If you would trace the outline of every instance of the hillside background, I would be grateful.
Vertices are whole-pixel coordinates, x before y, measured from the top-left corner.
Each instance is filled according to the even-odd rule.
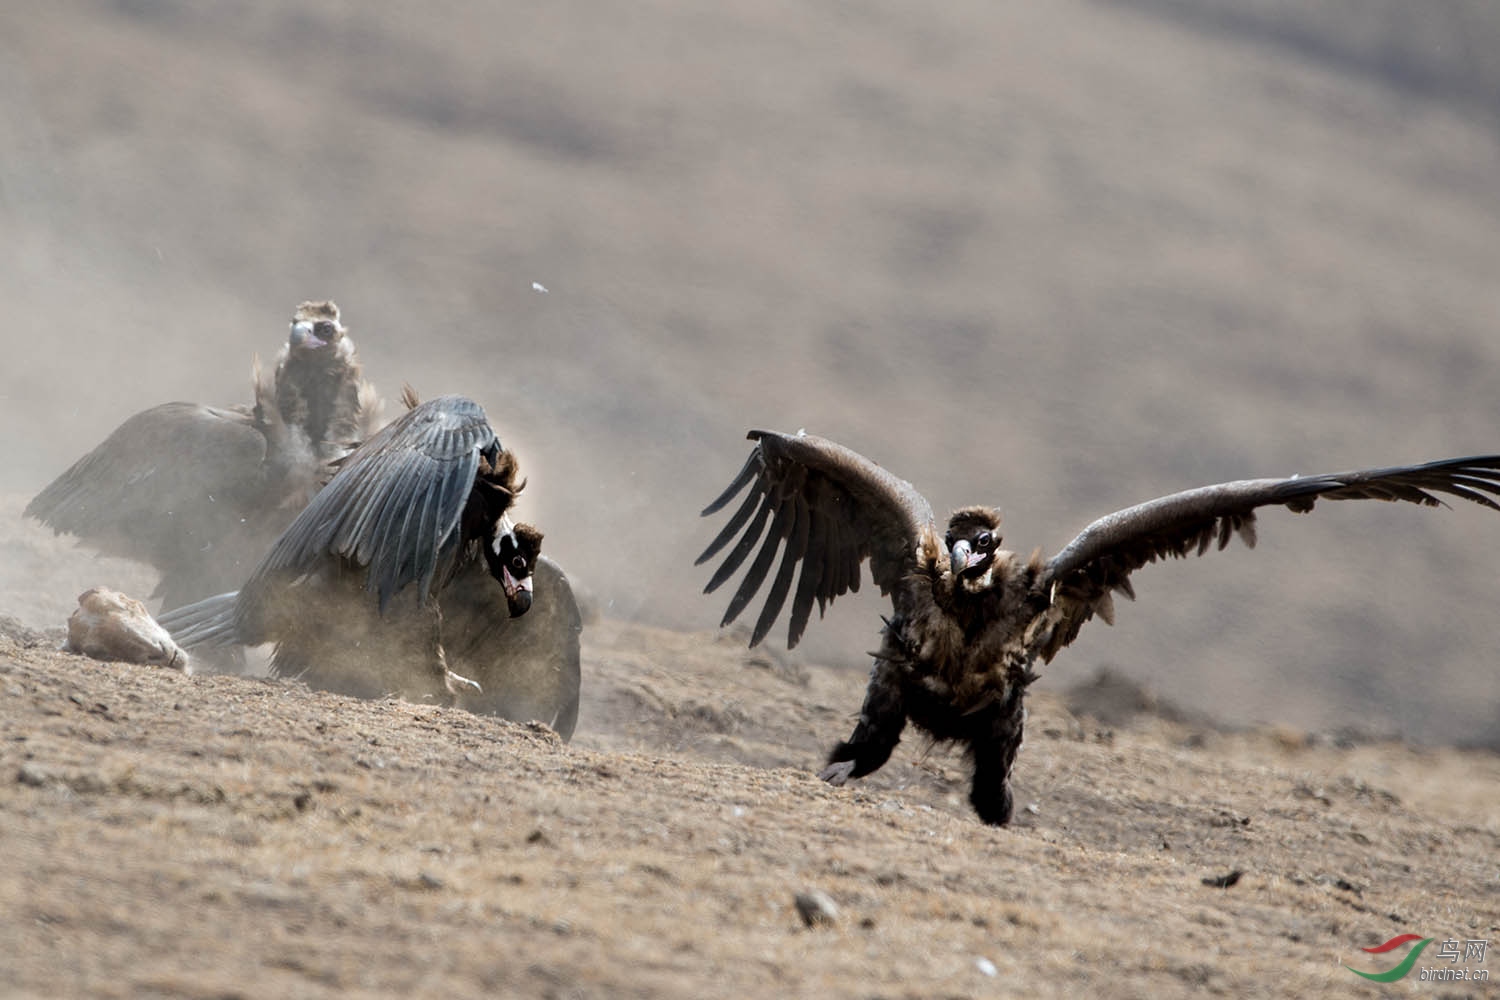
[[[710,629],[723,609],[690,562],[714,530],[695,515],[740,466],[746,428],[807,429],[857,448],[919,486],[939,510],[977,501],[1003,505],[1010,547],[1055,551],[1092,517],[1163,492],[1216,481],[1500,451],[1500,9],[1488,2],[1133,0],[909,3],[767,2],[505,5],[441,2],[381,11],[351,0],[57,2],[0,7],[0,485],[7,515],[132,412],[169,399],[246,402],[251,355],[272,356],[300,299],[337,299],[376,384],[479,398],[531,477],[525,510],[548,531],[548,548],[611,616],[679,629]],[[1265,515],[1258,549],[1142,573],[1115,629],[1097,626],[1046,673],[1058,690],[1107,666],[1220,719],[1500,745],[1500,517],[1473,507],[1431,512],[1369,504]],[[796,654],[809,662],[862,670],[881,604],[864,594],[835,607]],[[58,625],[77,593],[35,593],[21,561],[0,559],[0,610]]]

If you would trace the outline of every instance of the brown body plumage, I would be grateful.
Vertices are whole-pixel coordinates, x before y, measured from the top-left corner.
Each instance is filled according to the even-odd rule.
[[[156,595],[166,610],[237,586],[332,472],[331,465],[378,426],[379,402],[372,387],[363,380],[354,348],[331,301],[301,304],[269,378],[255,365],[253,405],[223,408],[183,402],[165,403],[134,415],[37,495],[24,511],[59,532],[73,534],[102,552],[145,561],[161,573]]]
[[[1013,810],[1008,778],[1023,736],[1025,694],[1038,660],[1049,662],[1094,615],[1113,621],[1113,593],[1134,597],[1128,575],[1151,561],[1224,547],[1235,534],[1254,545],[1255,508],[1276,504],[1304,513],[1321,499],[1378,499],[1437,505],[1439,492],[1500,510],[1500,455],[1327,475],[1229,482],[1166,496],[1097,519],[1051,560],[1000,550],[1000,511],[984,507],[962,507],[940,529],[925,499],[906,483],[851,450],[817,437],[752,431],[755,446],[740,473],[704,514],[714,514],[748,488],[746,498],[698,561],[707,561],[738,537],[706,589],[712,592],[756,553],[723,618],[727,625],[751,602],[782,552],[750,641],[760,643],[790,597],[789,647],[797,645],[815,602],[821,611],[835,597],[858,588],[862,563],[868,558],[873,579],[892,602],[858,722],[850,738],[835,747],[821,776],[835,785],[870,773],[886,763],[908,720],[935,738],[962,743],[975,766],[970,799],[981,820],[1006,824]]]
[[[567,741],[576,727],[580,702],[582,614],[568,579],[557,563],[544,556],[538,559],[532,575],[533,603],[524,617],[506,617],[503,588],[480,562],[470,563],[441,594],[444,648],[449,669],[478,683],[478,690],[467,688],[459,692],[458,705],[471,711],[523,722],[536,720],[547,724]]]

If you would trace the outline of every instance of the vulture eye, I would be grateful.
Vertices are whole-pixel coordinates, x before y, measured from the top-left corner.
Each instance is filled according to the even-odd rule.
[[[982,550],[988,550],[994,543],[993,535],[988,530],[980,534],[976,540],[976,547]]]
[[[314,326],[314,331],[319,338],[326,340],[331,338],[336,333],[336,327],[331,321],[318,321]]]
[[[520,555],[516,555],[511,561],[512,568],[519,572],[524,572],[527,568],[525,558]]]

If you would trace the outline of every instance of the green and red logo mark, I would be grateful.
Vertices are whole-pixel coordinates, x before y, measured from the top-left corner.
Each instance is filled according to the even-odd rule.
[[[1423,938],[1416,934],[1410,933],[1396,936],[1382,944],[1362,949],[1365,953],[1382,954],[1390,952],[1409,942],[1418,942],[1397,966],[1385,972],[1377,973],[1367,973],[1345,965],[1346,969],[1368,980],[1383,983],[1395,982],[1407,976],[1411,971],[1421,953],[1433,939]]]
[[[1489,939],[1448,937],[1439,942],[1435,955],[1437,966],[1424,966],[1417,977],[1423,981],[1452,982],[1486,982],[1490,981],[1489,970],[1482,968],[1487,952]],[[1382,944],[1361,949],[1367,954],[1381,955],[1392,952],[1404,945],[1413,945],[1396,967],[1384,972],[1369,973],[1344,965],[1346,969],[1368,980],[1380,983],[1393,983],[1406,977],[1412,972],[1420,954],[1436,939],[1412,933],[1395,936]]]

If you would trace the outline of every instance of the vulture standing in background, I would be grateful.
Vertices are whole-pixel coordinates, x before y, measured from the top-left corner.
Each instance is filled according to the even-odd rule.
[[[888,760],[908,720],[936,739],[963,743],[974,766],[970,801],[983,822],[1003,826],[1013,814],[1009,776],[1022,739],[1024,695],[1038,659],[1048,663],[1094,615],[1113,621],[1112,591],[1133,598],[1129,574],[1154,560],[1224,547],[1234,534],[1254,546],[1256,507],[1279,505],[1299,513],[1312,510],[1317,500],[1376,499],[1439,506],[1439,492],[1500,510],[1500,455],[1334,474],[1228,482],[1161,497],[1099,518],[1049,560],[1001,550],[1000,511],[980,505],[958,509],[941,529],[928,503],[911,485],[846,447],[809,435],[752,431],[748,438],[757,442],[743,468],[703,515],[715,514],[748,487],[748,495],[697,561],[702,564],[740,536],[705,589],[712,593],[760,546],[723,618],[726,626],[744,610],[766,579],[784,542],[784,553],[751,636],[751,647],[762,641],[791,596],[788,647],[796,646],[815,602],[819,608],[860,585],[861,565],[868,558],[873,579],[892,603],[859,718],[850,739],[835,746],[820,777],[836,785],[874,772]]]
[[[185,402],[166,403],[134,415],[35,497],[24,511],[60,533],[74,534],[101,552],[147,562],[161,574],[155,596],[166,610],[230,589],[245,579],[274,541],[333,471],[329,464],[345,455],[377,426],[379,404],[373,388],[363,380],[353,345],[332,302],[307,302],[299,305],[269,381],[255,364],[253,407],[220,408]]]
[[[451,701],[484,694],[479,683],[454,671],[445,651],[443,602],[450,592],[478,601],[470,570],[481,558],[512,619],[530,609],[542,534],[529,525],[513,523],[507,515],[522,487],[514,454],[504,448],[478,403],[459,396],[443,396],[418,405],[408,393],[410,409],[343,460],[336,474],[289,526],[238,592],[219,595],[161,616],[160,621],[184,648],[276,643],[271,668],[276,675],[302,678],[315,687],[369,698],[397,694],[412,700]]]

